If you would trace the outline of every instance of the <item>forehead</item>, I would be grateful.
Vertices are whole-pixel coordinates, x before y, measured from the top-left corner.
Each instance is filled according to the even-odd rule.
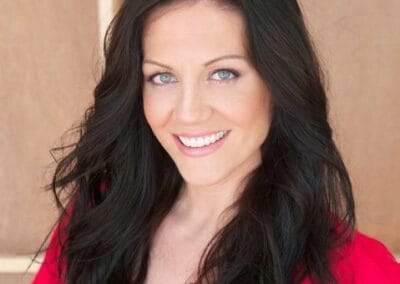
[[[243,19],[240,12],[230,7],[220,5],[210,1],[196,1],[195,3],[187,1],[173,4],[158,9],[151,14],[146,21],[143,33],[143,48],[145,55],[149,56],[175,53],[184,53],[191,49],[193,53],[200,52],[199,56],[205,55],[212,55],[209,53],[234,53],[245,54],[245,29]]]

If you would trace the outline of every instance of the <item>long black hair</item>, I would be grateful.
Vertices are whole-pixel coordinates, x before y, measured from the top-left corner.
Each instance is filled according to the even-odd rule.
[[[330,268],[334,260],[328,256],[331,250],[341,246],[352,237],[355,227],[354,203],[350,178],[332,137],[332,130],[328,121],[327,99],[324,86],[324,78],[299,6],[296,0],[215,0],[216,5],[228,5],[241,13],[245,22],[249,53],[252,63],[270,90],[271,98],[271,122],[268,135],[262,146],[262,162],[249,176],[242,196],[233,204],[238,212],[210,241],[199,264],[198,283],[296,283],[309,276],[315,283],[336,282]],[[62,212],[60,219],[69,218],[61,233],[60,271],[68,283],[143,283],[147,272],[151,241],[157,228],[174,203],[183,184],[183,179],[173,161],[155,138],[144,116],[142,94],[142,32],[148,16],[157,8],[177,1],[147,0],[126,0],[121,6],[108,30],[105,42],[105,63],[101,78],[94,91],[94,103],[87,109],[83,122],[79,125],[77,142],[54,150],[72,149],[58,162],[51,184],[47,187],[52,189]],[[64,207],[61,198],[65,193],[69,204]]]

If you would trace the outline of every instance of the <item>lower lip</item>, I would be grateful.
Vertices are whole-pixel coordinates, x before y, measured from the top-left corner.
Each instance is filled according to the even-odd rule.
[[[211,144],[201,147],[188,147],[181,143],[178,137],[174,135],[174,137],[178,147],[181,151],[184,154],[191,157],[201,157],[209,155],[213,153],[219,148],[220,148],[227,138],[230,132],[231,131],[228,131],[223,138]]]

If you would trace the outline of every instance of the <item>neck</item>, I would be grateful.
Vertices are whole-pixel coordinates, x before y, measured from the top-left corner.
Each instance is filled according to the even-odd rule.
[[[195,185],[185,182],[174,206],[170,213],[175,221],[188,228],[212,228],[217,229],[223,226],[234,216],[237,211],[235,207],[229,208],[240,196],[247,181],[247,175],[254,169],[254,165],[247,168],[247,171],[243,171],[243,168],[238,169],[226,178],[214,184],[208,185]]]
[[[177,201],[175,209],[178,217],[182,220],[185,220],[193,224],[204,223],[213,223],[218,222],[218,220],[227,208],[234,203],[237,198],[239,190],[231,190],[236,187],[225,188],[213,186],[204,187],[185,184],[182,189]]]

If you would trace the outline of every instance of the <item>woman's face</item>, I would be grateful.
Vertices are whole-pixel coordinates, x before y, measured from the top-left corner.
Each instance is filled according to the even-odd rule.
[[[220,7],[207,1],[198,1],[194,4],[185,2],[160,9],[151,15],[144,30],[143,43],[144,60],[143,65],[144,82],[143,87],[144,113],[154,134],[173,160],[184,179],[187,183],[199,186],[216,185],[227,180],[234,175],[245,175],[261,162],[260,148],[267,135],[270,122],[269,109],[270,101],[268,89],[248,59],[245,48],[244,23],[240,14],[233,10]]]

